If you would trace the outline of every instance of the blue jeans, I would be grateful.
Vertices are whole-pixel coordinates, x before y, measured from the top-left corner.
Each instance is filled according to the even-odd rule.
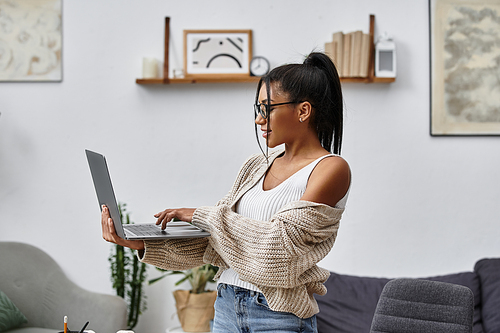
[[[225,284],[219,284],[217,288],[218,293],[215,305],[215,314],[213,328],[213,333],[249,333],[260,332],[287,333],[294,332],[317,333],[316,316],[305,319],[300,318],[291,313],[273,311],[269,308],[266,300],[262,293],[257,292],[234,286]]]

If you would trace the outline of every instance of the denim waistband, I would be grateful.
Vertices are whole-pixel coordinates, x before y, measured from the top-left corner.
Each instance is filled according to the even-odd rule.
[[[244,296],[248,296],[253,297],[262,293],[255,291],[240,287],[224,283],[220,283],[218,286],[218,288],[228,289],[228,288],[233,290],[235,294],[235,295]]]

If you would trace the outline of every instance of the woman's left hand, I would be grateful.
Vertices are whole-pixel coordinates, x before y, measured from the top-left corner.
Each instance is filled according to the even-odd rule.
[[[175,218],[179,219],[179,220],[191,223],[192,219],[195,209],[193,208],[178,208],[176,209],[167,209],[154,215],[155,218],[157,218],[156,225],[162,224],[161,228],[164,230],[166,227],[167,223],[171,221]]]

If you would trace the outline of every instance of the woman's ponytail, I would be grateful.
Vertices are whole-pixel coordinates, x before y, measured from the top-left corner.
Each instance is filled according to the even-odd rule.
[[[324,73],[324,80],[321,84],[323,97],[318,101],[317,105],[312,102],[315,106],[315,118],[313,122],[318,134],[318,136],[324,148],[333,153],[340,154],[341,150],[343,131],[343,99],[339,75],[335,65],[329,57],[323,53],[314,52],[308,55],[302,64],[306,67],[314,67],[320,70]]]

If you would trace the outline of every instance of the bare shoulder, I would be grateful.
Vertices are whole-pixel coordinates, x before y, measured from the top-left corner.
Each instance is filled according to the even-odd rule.
[[[330,156],[320,161],[313,172],[318,171],[319,174],[326,173],[332,175],[341,176],[345,176],[350,177],[350,169],[349,165],[345,159],[340,156],[334,155],[335,156]]]
[[[339,156],[332,156],[322,159],[318,164],[311,174],[309,181],[310,184],[325,184],[322,185],[330,188],[334,187],[344,191],[344,195],[347,191],[350,184],[350,169],[349,165],[346,160]],[[342,195],[339,200],[344,196]]]
[[[348,190],[350,185],[351,175],[349,164],[341,156],[331,156],[320,161],[311,174],[307,187],[302,200],[310,201],[327,204],[327,205],[334,206],[344,197]]]

